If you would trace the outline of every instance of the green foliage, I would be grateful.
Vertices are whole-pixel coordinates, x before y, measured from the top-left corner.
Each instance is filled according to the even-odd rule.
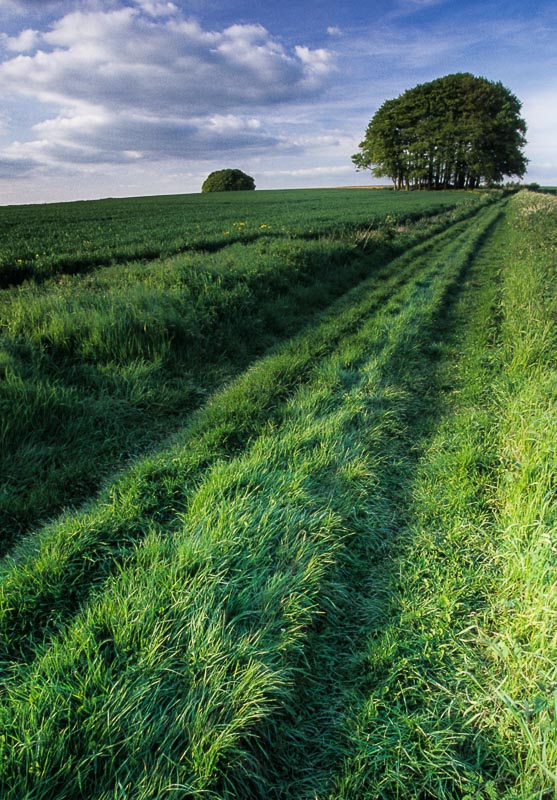
[[[217,192],[242,191],[255,189],[255,183],[254,179],[238,169],[222,169],[211,173],[204,182],[201,189],[202,193]]]
[[[411,525],[399,540],[388,587],[383,586],[385,627],[368,641],[368,692],[359,713],[347,727],[348,760],[331,796],[468,798],[474,800],[554,797],[557,744],[555,724],[557,658],[555,632],[557,560],[550,545],[555,533],[556,497],[552,488],[555,471],[555,326],[550,323],[557,305],[557,282],[552,264],[557,218],[557,203],[525,192],[512,200],[510,212],[475,262],[467,289],[451,316],[456,325],[448,338],[446,329],[437,346],[439,362],[432,379],[448,394],[441,420],[427,440],[413,485]]]
[[[358,153],[352,157],[357,169],[371,168],[377,177],[389,176],[398,189],[414,187],[431,189],[448,188],[475,188],[482,183],[497,184],[506,176],[523,176],[527,162],[524,155],[526,124],[520,116],[521,102],[502,84],[461,72],[414,87],[395,99],[386,101],[378,110],[370,122]]]
[[[372,280],[355,290],[313,328],[258,365],[214,399],[172,449],[143,463],[85,515],[69,516],[21,549],[3,574],[2,619],[6,681],[0,715],[6,743],[0,763],[8,797],[33,792],[36,797],[108,796],[118,789],[136,797],[159,796],[171,786],[223,796],[269,796],[278,785],[288,797],[308,796],[326,790],[327,773],[342,742],[342,715],[330,710],[347,708],[353,679],[352,646],[369,624],[368,616],[344,624],[355,608],[369,607],[360,578],[365,565],[381,555],[385,536],[400,524],[400,499],[409,465],[405,426],[414,401],[410,389],[417,376],[415,360],[424,337],[498,210],[488,210],[474,223],[465,222],[401,257],[381,282]],[[429,381],[430,363],[425,360],[420,386]]]

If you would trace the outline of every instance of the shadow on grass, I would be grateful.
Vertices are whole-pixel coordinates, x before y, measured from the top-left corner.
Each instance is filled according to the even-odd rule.
[[[7,660],[25,660],[32,655],[35,641],[66,624],[95,587],[99,587],[133,552],[138,542],[152,525],[172,525],[177,513],[184,510],[194,486],[202,480],[204,472],[220,460],[229,459],[240,453],[263,428],[280,421],[290,395],[310,379],[318,363],[383,308],[415,277],[416,269],[410,252],[399,270],[389,272],[374,285],[369,281],[348,293],[297,337],[285,343],[268,359],[262,360],[220,392],[192,418],[176,438],[175,451],[166,443],[159,452],[144,458],[115,481],[100,497],[100,514],[93,503],[91,513],[66,514],[61,520],[25,541],[14,553],[17,562],[6,564],[8,579],[11,571],[16,577],[13,585],[5,584],[6,605],[0,624]],[[25,569],[18,573],[17,563],[41,547],[41,542],[59,542],[49,546],[60,549],[61,555],[52,559],[52,565],[39,567],[44,577],[38,582]],[[136,419],[130,433],[134,442],[142,430]],[[77,523],[80,536],[67,536],[66,531],[74,530]],[[122,508],[120,514],[112,513],[112,507]],[[95,479],[95,473],[90,469],[86,474]],[[147,416],[142,425],[152,425]],[[173,459],[173,452],[180,453],[180,458]],[[85,413],[84,424],[92,418]],[[308,312],[306,303],[299,311]]]
[[[172,519],[180,526],[196,483],[195,471],[219,462],[227,461],[249,443],[261,430],[281,422],[282,405],[312,371],[312,364],[340,341],[344,346],[335,364],[335,383],[314,400],[324,416],[336,420],[335,407],[353,411],[342,416],[346,427],[338,434],[339,460],[330,468],[307,475],[304,500],[317,509],[324,508],[342,522],[338,548],[319,591],[320,612],[312,613],[312,624],[303,634],[303,647],[294,646],[288,653],[288,672],[292,677],[288,702],[255,719],[243,746],[248,762],[258,766],[251,784],[243,780],[241,787],[245,797],[314,797],[327,791],[332,771],[338,767],[343,756],[346,710],[351,706],[356,715],[366,689],[366,640],[375,632],[379,637],[398,610],[391,605],[390,590],[396,580],[394,552],[398,530],[408,526],[412,518],[412,492],[417,462],[445,412],[442,364],[446,353],[432,347],[432,340],[441,340],[443,350],[458,342],[458,305],[473,252],[460,258],[447,274],[445,258],[459,258],[460,241],[445,246],[436,263],[425,256],[419,268],[409,265],[405,299],[408,316],[393,338],[390,310],[402,300],[391,287],[356,308],[353,295],[342,330],[332,322],[329,337],[306,339],[301,353],[294,345],[274,359],[272,368],[253,370],[199,415],[200,428],[187,431],[191,438],[181,442],[182,462],[175,466],[171,451],[139,466],[136,472],[114,485],[112,498],[127,516],[113,521],[114,530],[108,530],[109,508],[98,507],[96,516],[79,519],[82,530],[89,524],[97,526],[73,563],[74,573],[59,565],[63,580],[53,597],[51,587],[35,600],[22,587],[20,611],[24,618],[12,617],[11,643],[31,657],[37,641],[39,659],[48,635],[65,626],[90,591],[124,557],[124,569],[131,565],[135,553],[125,547],[156,522],[165,522],[165,534],[172,535]],[[251,607],[249,615],[240,614],[226,636],[241,638],[243,624],[249,631],[268,610]],[[216,778],[211,790],[222,796],[235,796],[233,769]],[[234,599],[224,564],[216,573],[218,593],[233,609]],[[363,483],[353,456],[364,453],[374,468],[373,481],[367,473]],[[315,426],[316,436],[297,443],[294,453],[304,465],[303,448],[319,448],[319,425]],[[244,550],[244,565],[251,546],[249,532],[234,546]],[[364,324],[379,306],[384,312],[373,326]],[[367,364],[377,360],[381,369],[366,376]],[[240,493],[253,485],[231,482]],[[289,450],[280,451],[287,471]],[[188,453],[187,442],[195,443],[196,453]],[[78,530],[70,518],[66,532]],[[297,537],[296,525],[288,534]]]
[[[62,319],[59,344],[45,336],[32,343],[6,340],[3,353],[5,378],[0,385],[0,403],[4,411],[1,468],[5,478],[0,495],[0,555],[6,554],[17,540],[45,520],[92,497],[109,475],[159,444],[171,430],[177,430],[210,394],[271,348],[302,331],[325,308],[364,279],[375,275],[378,282],[389,279],[389,262],[403,249],[408,258],[435,245],[436,237],[428,239],[422,231],[414,250],[407,250],[407,237],[382,242],[366,253],[346,243],[336,241],[328,257],[324,248],[299,253],[300,263],[267,276],[247,274],[224,291],[217,284],[204,299],[192,296],[194,306],[177,309],[172,302],[159,301],[153,334],[144,332],[140,311],[122,310],[130,314],[129,331],[121,321],[99,316],[92,336],[101,336],[103,353],[95,355],[93,343],[83,341],[86,332]],[[477,213],[478,209],[469,209],[464,217]]]
[[[373,435],[369,436],[369,420],[355,427],[354,434],[363,441],[371,462],[377,464],[374,479],[376,491],[359,499],[356,486],[354,513],[348,521],[347,546],[331,573],[323,592],[323,612],[308,634],[299,669],[290,713],[266,732],[269,774],[274,776],[263,792],[253,785],[254,796],[277,798],[341,797],[332,791],[332,781],[341,775],[347,759],[353,759],[352,768],[365,774],[365,763],[357,762],[352,739],[356,731],[351,727],[379,688],[370,665],[371,642],[375,642],[377,662],[385,661],[385,669],[404,672],[405,667],[391,662],[381,638],[402,612],[396,604],[396,586],[400,586],[399,561],[400,548],[412,546],[402,534],[414,523],[414,491],[417,465],[450,408],[449,397],[455,386],[447,382],[447,370],[468,319],[458,308],[464,295],[479,291],[467,281],[474,256],[488,240],[499,219],[495,220],[482,236],[454,279],[444,288],[442,299],[431,318],[420,330],[418,340],[404,341],[393,350],[384,371],[384,382],[368,400],[367,409],[373,422]],[[315,497],[335,509],[335,486],[314,476]],[[458,740],[454,757],[473,773],[477,756],[472,746]],[[370,780],[342,797],[380,797],[376,775]],[[484,769],[496,767],[496,758],[489,755],[489,747],[483,743]],[[393,740],[386,758],[393,759],[401,742]],[[415,282],[416,287],[426,288],[435,278],[431,276]],[[373,752],[374,761],[381,764],[381,753]],[[455,718],[455,731],[462,723]],[[401,791],[411,793],[409,784]],[[448,698],[446,713],[450,713]]]

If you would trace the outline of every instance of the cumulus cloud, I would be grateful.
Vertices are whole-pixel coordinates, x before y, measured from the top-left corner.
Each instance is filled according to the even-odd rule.
[[[40,38],[38,32],[32,29],[26,29],[17,36],[14,37],[4,36],[3,39],[8,50],[18,52],[26,52],[34,50]]]
[[[60,160],[80,164],[100,162],[124,162],[141,158],[155,159],[166,158],[204,158],[213,148],[228,152],[249,148],[255,153],[271,146],[281,147],[280,140],[265,133],[259,120],[253,118],[247,119],[231,115],[216,115],[186,120],[178,117],[157,117],[124,111],[119,113],[98,109],[83,110],[74,116],[62,115],[35,125],[32,130],[38,137],[31,142],[13,144],[9,149],[10,154],[20,157],[26,156],[46,164],[53,164]]]
[[[8,39],[5,45],[18,56],[6,58],[0,65],[0,91],[34,98],[50,109],[54,103],[61,111],[34,126],[35,139],[16,145],[17,158],[32,157],[49,163],[65,159],[77,164],[89,161],[125,161],[132,152],[134,157],[203,157],[213,147],[229,150],[248,148],[262,149],[280,144],[261,121],[268,109],[283,103],[295,103],[321,92],[327,85],[336,67],[331,52],[300,45],[289,50],[260,24],[233,25],[218,31],[204,30],[196,20],[186,19],[174,3],[157,0],[134,0],[132,5],[100,11],[73,11],[56,20],[46,33],[28,29]]]

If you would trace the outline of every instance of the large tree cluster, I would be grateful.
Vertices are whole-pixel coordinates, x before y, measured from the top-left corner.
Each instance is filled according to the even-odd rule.
[[[386,101],[378,110],[370,122],[358,153],[351,158],[358,169],[370,168],[376,177],[389,177],[397,188],[450,189],[473,189],[483,183],[498,183],[506,176],[522,177],[526,170],[527,161],[524,155],[526,124],[520,115],[521,102],[499,82],[494,82],[465,73],[449,75],[417,86],[394,99]]]

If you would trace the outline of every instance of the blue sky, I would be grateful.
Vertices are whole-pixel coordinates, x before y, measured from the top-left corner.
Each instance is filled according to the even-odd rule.
[[[202,181],[211,170],[236,166],[253,176],[259,189],[372,184],[371,173],[356,173],[351,162],[368,122],[382,102],[421,82],[463,70],[501,82],[520,98],[528,127],[526,156],[531,160],[526,180],[557,186],[557,5],[554,0],[366,0],[272,0],[73,0],[0,0],[0,204],[199,191]]]

